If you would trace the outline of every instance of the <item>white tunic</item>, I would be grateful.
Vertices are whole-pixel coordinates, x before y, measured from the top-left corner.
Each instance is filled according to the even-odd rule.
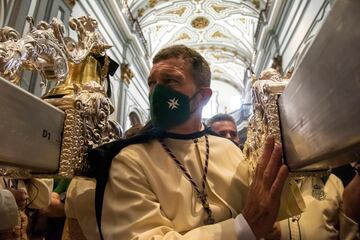
[[[341,209],[342,199],[342,195],[344,188],[341,180],[331,173],[325,185],[319,177],[307,177],[300,181],[300,189],[306,205],[306,210],[301,215],[280,222],[282,239],[310,240],[314,239],[321,240],[342,239],[346,240],[359,239],[358,232],[358,224],[346,216],[344,214]]]
[[[203,221],[207,216],[192,186],[179,168],[157,140],[153,140],[147,143],[131,145],[123,149],[113,160],[108,181],[105,192],[102,216],[102,229],[105,239],[224,239],[228,240],[237,239],[234,219],[241,211],[244,206],[249,184],[248,166],[243,157],[241,150],[228,140],[214,136],[209,136],[210,150],[210,157],[206,189],[210,206],[216,223],[211,225],[204,225]],[[201,187],[201,180],[205,158],[205,137],[199,137],[197,145],[191,140],[172,139],[168,138],[164,140],[176,157],[187,169],[197,184]],[[295,195],[287,190],[286,200],[282,206],[283,211],[288,215],[296,214],[300,212]]]

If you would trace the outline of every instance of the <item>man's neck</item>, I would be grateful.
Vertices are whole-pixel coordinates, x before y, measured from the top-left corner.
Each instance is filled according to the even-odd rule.
[[[172,128],[167,131],[171,133],[182,134],[189,134],[201,131],[203,127],[201,120],[201,115],[199,116],[195,116],[189,119],[189,120],[182,124],[173,128]]]

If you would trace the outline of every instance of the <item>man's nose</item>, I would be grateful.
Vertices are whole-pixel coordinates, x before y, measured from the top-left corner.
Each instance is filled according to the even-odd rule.
[[[228,131],[226,134],[226,138],[231,139],[232,137],[230,133]]]

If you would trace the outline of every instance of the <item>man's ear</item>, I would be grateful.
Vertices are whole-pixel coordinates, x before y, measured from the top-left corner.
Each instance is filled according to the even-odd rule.
[[[212,95],[212,91],[210,87],[202,87],[200,91],[200,93],[202,97],[201,102],[204,107],[208,102]]]

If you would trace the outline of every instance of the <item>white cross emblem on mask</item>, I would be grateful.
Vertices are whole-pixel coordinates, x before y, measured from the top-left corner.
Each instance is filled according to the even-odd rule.
[[[179,105],[178,101],[179,100],[174,97],[173,99],[169,99],[169,101],[167,103],[169,104],[168,108],[169,106],[169,109],[174,110],[172,109],[177,109]]]

